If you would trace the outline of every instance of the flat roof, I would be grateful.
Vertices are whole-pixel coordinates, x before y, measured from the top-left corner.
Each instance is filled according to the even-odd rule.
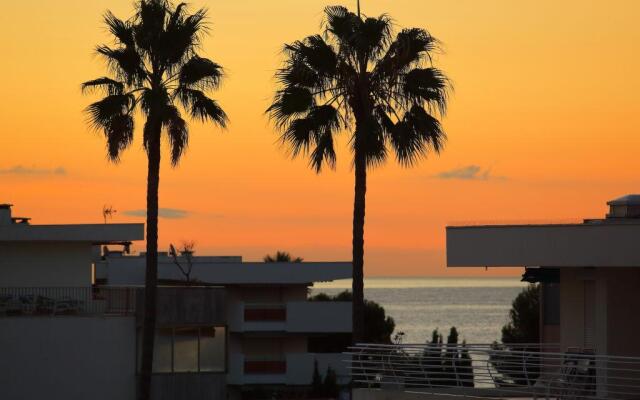
[[[140,223],[124,223],[114,224],[110,223],[108,224],[76,224],[54,225],[41,225],[19,224],[0,225],[0,242],[89,242],[97,244],[133,241],[144,239],[144,224]]]
[[[276,263],[229,261],[223,262],[209,261],[210,257],[203,257],[195,256],[193,262],[191,277],[195,280],[210,284],[225,285],[305,284],[343,279],[348,279],[352,277],[352,262],[303,262],[299,263],[289,262]],[[96,262],[96,277],[107,280],[107,285],[138,285],[144,283],[145,263],[145,258],[138,256],[121,256],[119,257],[109,257],[104,261]],[[158,264],[158,279],[179,280],[185,278],[170,257],[160,257]],[[182,267],[186,267],[183,259]]]
[[[512,225],[456,226],[446,228],[447,267],[492,267],[527,266],[566,267],[640,267],[640,254],[638,250],[637,239],[640,235],[640,223],[612,223],[600,221],[589,222],[581,224]]]

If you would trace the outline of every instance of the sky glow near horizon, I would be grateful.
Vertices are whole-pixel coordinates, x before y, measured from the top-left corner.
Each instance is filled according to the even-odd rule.
[[[470,270],[444,271],[445,226],[453,221],[562,220],[604,216],[608,199],[639,191],[640,93],[640,24],[640,2],[631,0],[595,1],[423,0],[366,0],[362,2],[363,14],[389,13],[398,27],[424,27],[444,43],[445,53],[437,55],[435,64],[449,75],[455,87],[444,124],[449,140],[441,157],[432,156],[410,170],[390,162],[369,174],[365,231],[365,269],[367,275],[462,275]],[[315,175],[304,158],[291,161],[277,142],[278,135],[264,113],[276,87],[272,73],[282,64],[281,45],[319,32],[324,5],[341,4],[355,8],[355,2],[299,1],[191,1],[191,6],[209,8],[210,34],[202,44],[202,54],[225,66],[227,76],[220,90],[213,94],[230,116],[230,127],[225,131],[195,122],[190,125],[190,145],[179,167],[172,170],[164,152],[160,184],[160,207],[181,212],[160,220],[160,250],[184,240],[195,240],[197,254],[240,255],[251,261],[280,249],[309,260],[350,260],[353,180],[345,133],[338,144],[338,169]],[[108,8],[121,18],[130,17],[132,0],[60,1],[7,2],[0,17],[3,93],[0,99],[0,202],[13,202],[16,215],[32,217],[35,224],[101,222],[103,205],[111,205],[118,211],[111,222],[144,222],[146,163],[139,136],[117,166],[106,161],[104,138],[88,129],[82,109],[98,97],[80,95],[80,83],[106,74],[105,66],[93,54],[94,46],[110,41],[100,17]],[[514,273],[511,269],[472,270],[481,276]]]

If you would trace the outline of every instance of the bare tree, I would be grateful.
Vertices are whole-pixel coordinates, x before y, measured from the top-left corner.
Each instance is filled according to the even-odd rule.
[[[195,245],[195,241],[183,241],[181,248],[177,250],[173,244],[170,244],[170,254],[173,259],[174,264],[176,265],[184,276],[187,284],[191,284],[191,274],[193,266],[193,257]],[[179,256],[183,257],[185,266],[179,259]]]

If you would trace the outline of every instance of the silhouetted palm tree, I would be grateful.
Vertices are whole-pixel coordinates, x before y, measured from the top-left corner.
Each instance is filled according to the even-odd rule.
[[[263,257],[263,261],[266,263],[281,262],[288,262],[301,263],[304,258],[298,257],[293,258],[290,253],[283,251],[277,251],[275,255],[270,255],[268,254]]]
[[[166,135],[170,149],[172,166],[177,165],[188,144],[188,128],[177,103],[194,119],[212,122],[224,128],[227,118],[220,106],[206,94],[207,90],[218,88],[222,75],[222,67],[211,60],[199,56],[197,51],[205,26],[206,9],[201,9],[191,14],[183,3],[176,7],[168,0],[140,0],[135,3],[135,15],[127,21],[118,19],[110,12],[105,13],[104,20],[114,39],[114,45],[99,45],[95,51],[107,61],[110,75],[86,82],[82,86],[84,92],[100,90],[106,97],[90,105],[86,109],[91,125],[106,136],[108,158],[117,163],[122,152],[132,143],[134,131],[134,113],[138,108],[144,115],[143,142],[148,158],[145,302],[141,371],[140,398],[149,399],[156,312],[158,214],[158,193],[162,132]]]
[[[271,117],[282,131],[281,140],[288,145],[293,156],[309,154],[311,166],[319,173],[324,163],[335,167],[334,135],[344,128],[350,129],[355,125],[349,142],[353,153],[353,164],[355,171],[355,193],[353,217],[353,315],[354,341],[363,339],[363,272],[365,201],[367,169],[383,163],[389,155],[389,148],[393,149],[397,161],[404,166],[411,166],[431,151],[439,152],[446,137],[438,118],[445,114],[450,86],[447,78],[440,70],[432,66],[432,53],[438,49],[438,41],[426,31],[418,28],[404,29],[393,38],[391,19],[385,15],[375,18],[361,17],[339,6],[325,8],[326,19],[324,35],[316,35],[285,45],[286,63],[276,74],[281,87],[268,111]]]

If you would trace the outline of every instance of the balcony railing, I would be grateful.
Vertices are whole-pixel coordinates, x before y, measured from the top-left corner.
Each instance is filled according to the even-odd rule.
[[[513,398],[520,397],[553,399],[621,399],[640,398],[640,358],[600,355],[588,350],[571,349],[565,352],[558,351],[555,345],[412,345],[387,345],[361,344],[350,348],[348,354],[352,357],[347,363],[354,381],[369,388],[396,391],[408,391],[422,393],[426,395],[448,395],[470,397]]]
[[[47,316],[70,315],[133,315],[135,310],[135,288],[49,287],[0,287],[0,317],[9,316]]]
[[[265,331],[280,331],[302,333],[324,333],[351,332],[351,302],[324,302],[302,301],[289,301],[281,303],[247,303],[239,302],[233,304],[229,317],[229,327],[232,332]]]

